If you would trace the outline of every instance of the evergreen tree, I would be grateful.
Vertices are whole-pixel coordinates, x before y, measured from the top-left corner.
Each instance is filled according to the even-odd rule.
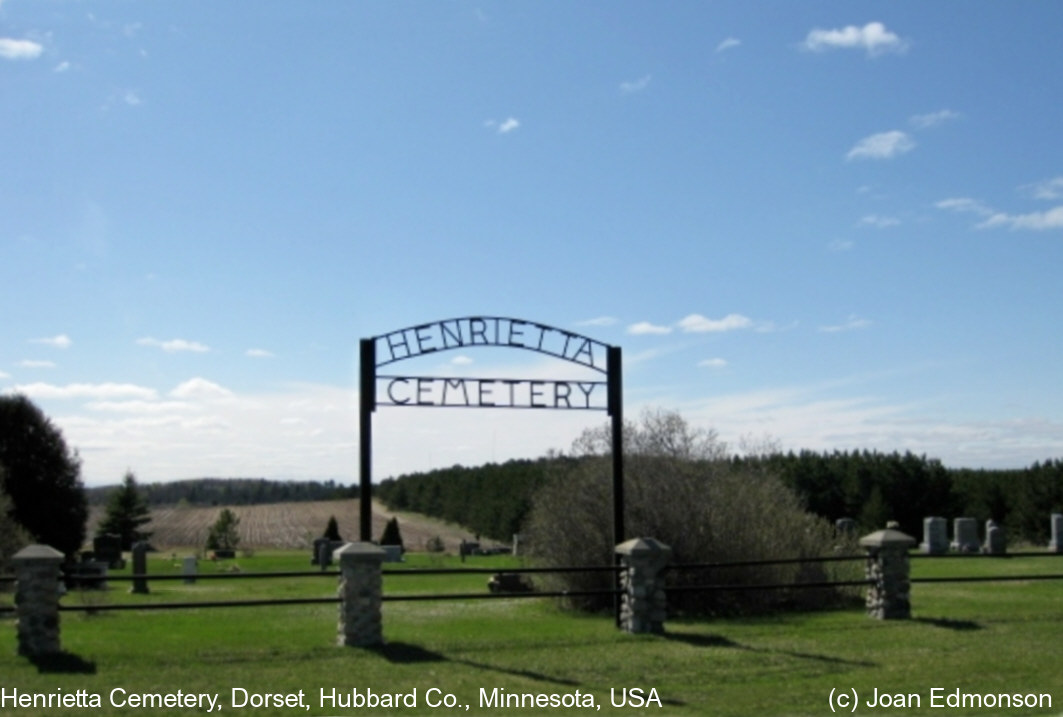
[[[404,549],[400,530],[397,518],[392,517],[386,524],[380,540],[380,545],[398,545]]]
[[[240,537],[237,530],[240,520],[230,509],[226,508],[221,511],[217,520],[209,532],[206,546],[208,550],[235,550],[240,541]]]
[[[330,516],[327,526],[323,535],[323,537],[333,541],[342,541],[335,516]]]
[[[80,476],[80,461],[76,453],[69,450],[60,432],[29,399],[21,395],[0,396],[0,464],[3,468],[2,487],[12,501],[10,515],[35,541],[49,545],[71,556],[79,550],[85,537],[85,526],[88,512],[85,492]]]
[[[140,530],[140,528],[151,521],[150,511],[146,502],[139,492],[134,474],[127,470],[121,487],[110,496],[105,516],[99,525],[96,532],[97,536],[111,534],[119,536],[122,550],[131,550],[133,543],[150,538],[150,532]]]

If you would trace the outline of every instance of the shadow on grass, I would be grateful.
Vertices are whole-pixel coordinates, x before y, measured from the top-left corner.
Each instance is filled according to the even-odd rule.
[[[569,687],[580,687],[579,682],[528,670],[513,669],[467,659],[450,657],[424,648],[420,646],[401,642],[390,642],[369,649],[389,662],[400,664],[409,664],[433,662],[448,662],[486,671]]]
[[[930,618],[918,617],[913,619],[913,622],[921,623],[952,630],[959,631],[973,631],[983,629],[981,625],[976,622],[969,620],[960,620],[944,618]]]
[[[666,639],[678,642],[682,642],[698,648],[718,647],[739,649],[759,653],[771,653],[785,655],[796,658],[852,667],[877,667],[876,663],[863,660],[852,660],[826,655],[820,655],[786,650],[757,648],[737,643],[730,639],[717,635],[671,633],[667,632],[662,636]]]
[[[95,662],[85,660],[77,655],[64,651],[56,653],[28,657],[29,661],[37,667],[39,673],[46,674],[96,674],[97,670]]]

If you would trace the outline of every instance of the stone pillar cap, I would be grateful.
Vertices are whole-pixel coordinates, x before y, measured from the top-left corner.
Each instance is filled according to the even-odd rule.
[[[653,538],[635,538],[624,542],[616,546],[615,552],[621,554],[642,556],[660,554],[666,554],[670,555],[672,551],[670,547]]]
[[[386,552],[379,546],[372,543],[364,542],[348,542],[333,551],[333,558],[337,560],[343,556],[351,556],[367,558],[371,558],[378,557],[382,559],[386,556]]]
[[[48,545],[34,544],[24,548],[11,557],[14,560],[52,560],[60,562],[65,558],[64,554]]]
[[[873,548],[896,547],[911,547],[917,544],[916,539],[898,530],[892,528],[888,528],[866,535],[859,539],[860,547]]]

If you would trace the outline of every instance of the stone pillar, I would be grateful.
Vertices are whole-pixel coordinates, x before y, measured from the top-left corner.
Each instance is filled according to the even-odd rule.
[[[907,619],[911,616],[910,593],[910,568],[908,550],[916,544],[916,539],[892,527],[861,537],[859,543],[867,552],[865,575],[871,583],[868,589],[866,604],[868,616],[878,619]]]
[[[382,583],[381,566],[385,557],[385,551],[374,544],[362,542],[348,543],[334,552],[333,557],[340,565],[339,595],[341,599],[338,629],[338,644],[345,646],[367,647],[383,644],[381,607],[382,603]]]
[[[939,517],[928,517],[924,519],[924,538],[919,547],[922,552],[933,555],[947,553],[949,549],[949,543],[947,535],[947,522],[945,518]]]
[[[1051,514],[1051,540],[1049,544],[1049,550],[1058,553],[1063,553],[1063,514],[1057,513]]]
[[[147,559],[148,543],[144,541],[138,541],[132,545],[132,571],[134,575],[142,575],[147,573]],[[150,593],[147,580],[143,578],[134,578],[133,583],[131,588],[131,592],[137,594],[146,594]]]
[[[976,519],[969,517],[962,517],[954,519],[953,540],[951,546],[954,550],[965,553],[977,553],[980,549],[980,544],[978,536]]]
[[[986,539],[983,548],[983,552],[987,554],[1002,554],[1006,553],[1006,535],[1004,529],[992,520],[988,520],[986,524]]]
[[[636,538],[617,545],[615,551],[620,557],[622,568],[621,581],[620,628],[630,633],[663,633],[667,607],[663,571],[672,556],[672,549],[652,538]]]
[[[64,557],[62,553],[47,545],[30,545],[16,553],[11,559],[16,573],[16,592],[15,597],[17,624],[18,654],[29,657],[60,653],[59,596],[60,567]]]

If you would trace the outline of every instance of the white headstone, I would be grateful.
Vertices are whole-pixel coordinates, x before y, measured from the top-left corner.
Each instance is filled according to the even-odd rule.
[[[986,524],[986,540],[982,551],[988,554],[1002,554],[1006,552],[1006,537],[1003,528],[998,525],[995,521],[989,520]]]
[[[928,517],[924,519],[924,537],[923,541],[920,545],[920,550],[927,554],[943,554],[948,552],[949,548],[949,543],[947,535],[947,521],[941,517]]]
[[[184,576],[184,584],[194,584],[196,581],[196,576],[198,573],[198,569],[197,558],[194,556],[185,556],[182,561],[182,573]]]
[[[1063,553],[1063,514],[1057,513],[1051,514],[1051,540],[1049,544],[1049,549],[1054,552],[1059,553]]]
[[[954,519],[954,525],[953,540],[951,544],[951,548],[960,552],[979,552],[981,546],[978,537],[977,524],[975,518],[965,517]]]

